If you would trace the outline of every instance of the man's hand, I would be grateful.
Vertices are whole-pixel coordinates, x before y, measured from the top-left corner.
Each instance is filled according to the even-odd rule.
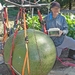
[[[61,29],[59,32],[59,37],[62,35],[63,31]]]

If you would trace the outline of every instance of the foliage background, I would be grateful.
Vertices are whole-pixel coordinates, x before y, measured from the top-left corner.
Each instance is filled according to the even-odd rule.
[[[70,36],[74,38],[75,40],[75,20],[75,15],[73,15],[73,14],[67,15],[69,14],[63,16],[66,18],[66,19],[68,26],[69,31],[68,36]],[[38,16],[34,16],[32,17],[29,15],[28,14],[27,23],[30,28],[34,28],[33,27],[36,29],[41,30],[41,28],[40,24],[38,20]],[[72,6],[73,8],[75,4],[75,0],[56,0],[57,1],[60,3],[61,7],[61,9],[72,9]],[[17,7],[15,8],[10,8],[8,9],[9,17],[11,16],[16,17],[17,14],[19,9]],[[38,9],[40,9],[42,14],[47,14],[48,12],[48,8],[50,8],[50,6],[44,6],[40,8]],[[55,0],[52,0],[41,0],[40,3],[49,3],[53,1]],[[3,6],[5,3],[5,1],[4,0],[0,0],[0,4],[1,2]],[[37,15],[37,10],[35,7],[35,12]],[[72,15],[74,16],[74,17],[74,18],[71,18]],[[32,1],[34,0],[30,0]],[[28,10],[30,10],[29,8]],[[12,11],[13,11],[13,12],[12,13]],[[34,21],[34,22],[33,23],[33,21]]]

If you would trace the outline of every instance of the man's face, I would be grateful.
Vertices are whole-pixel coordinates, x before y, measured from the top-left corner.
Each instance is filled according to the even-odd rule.
[[[51,7],[51,12],[52,10],[53,14],[57,14],[60,13],[60,8],[56,6],[52,8]]]

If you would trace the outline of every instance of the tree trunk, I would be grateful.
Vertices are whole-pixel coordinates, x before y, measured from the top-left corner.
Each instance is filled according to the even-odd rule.
[[[69,0],[69,10],[73,9],[72,8],[72,0]]]

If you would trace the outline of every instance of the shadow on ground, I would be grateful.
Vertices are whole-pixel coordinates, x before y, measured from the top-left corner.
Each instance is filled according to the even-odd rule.
[[[0,75],[12,75],[10,70],[7,65],[3,63],[4,64],[0,64]]]

